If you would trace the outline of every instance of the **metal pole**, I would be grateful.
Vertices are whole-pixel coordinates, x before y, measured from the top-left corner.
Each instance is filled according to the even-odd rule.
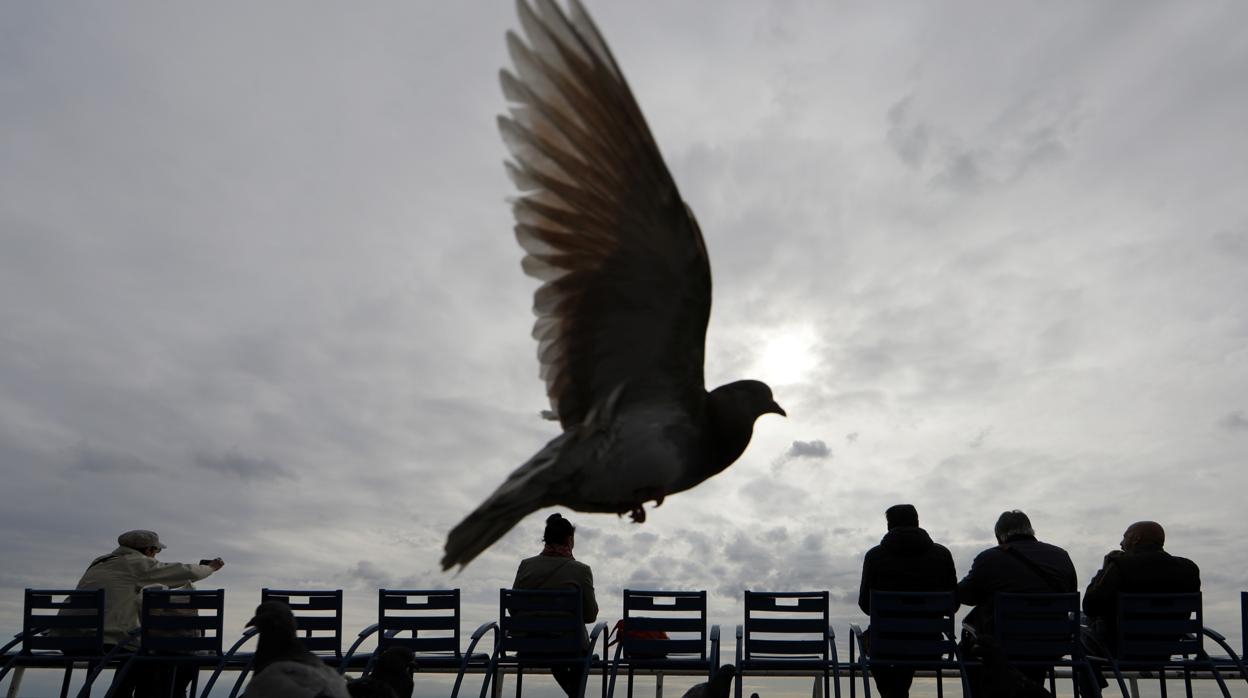
[[[13,671],[10,685],[7,694],[7,698],[18,698],[18,693],[25,669],[23,666],[18,666]]]

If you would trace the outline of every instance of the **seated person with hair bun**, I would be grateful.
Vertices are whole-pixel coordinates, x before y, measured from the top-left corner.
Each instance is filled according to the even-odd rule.
[[[583,620],[588,624],[597,620],[598,608],[594,592],[592,572],[589,566],[575,559],[573,555],[575,528],[562,514],[554,513],[547,518],[543,539],[545,546],[540,554],[521,561],[513,585],[514,589],[560,589],[570,587],[578,588],[581,592]],[[556,681],[568,696],[576,696],[579,689],[582,671],[579,666],[551,668]],[[588,652],[588,635],[582,627],[581,645]]]

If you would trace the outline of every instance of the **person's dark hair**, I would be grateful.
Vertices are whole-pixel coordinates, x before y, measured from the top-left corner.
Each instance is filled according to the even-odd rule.
[[[559,513],[551,514],[547,519],[543,537],[543,541],[550,544],[559,545],[566,543],[568,538],[572,537],[575,531],[575,527],[565,518]]]
[[[1018,509],[1001,513],[994,527],[994,534],[999,542],[1004,542],[1011,537],[1021,535],[1034,537],[1035,533],[1028,516]]]
[[[910,504],[900,504],[889,507],[885,512],[887,524],[889,530],[899,527],[917,527],[919,524],[918,516],[916,508]]]

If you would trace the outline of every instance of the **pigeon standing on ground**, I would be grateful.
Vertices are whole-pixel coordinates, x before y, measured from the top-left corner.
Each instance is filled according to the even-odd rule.
[[[736,672],[735,665],[727,664],[720,667],[714,674],[709,682],[705,682],[694,685],[683,694],[682,698],[729,698]]]
[[[347,688],[351,698],[411,698],[414,687],[412,674],[417,668],[413,651],[406,647],[394,646],[385,650],[378,659],[372,671],[368,676],[348,682]]]
[[[442,568],[466,565],[532,511],[557,505],[585,512],[630,513],[635,522],[645,521],[644,504],[690,488],[730,466],[747,448],[756,418],[767,413],[785,415],[765,383],[741,379],[706,392],[703,373],[705,338],[711,303],[710,265],[699,225],[680,195],[622,73],[585,9],[574,0],[567,15],[551,0],[538,0],[536,10],[520,0],[517,8],[528,43],[509,31],[506,41],[517,73],[501,72],[502,91],[514,105],[498,124],[514,160],[505,167],[521,193],[513,205],[525,273],[542,281],[534,300],[538,354],[552,412],[564,429],[448,534]]]
[[[319,657],[305,649],[296,637],[296,623],[292,612],[288,605],[279,601],[265,601],[259,605],[248,625],[257,628],[259,635],[253,666],[255,674],[243,694],[243,698],[349,698],[345,679]]]

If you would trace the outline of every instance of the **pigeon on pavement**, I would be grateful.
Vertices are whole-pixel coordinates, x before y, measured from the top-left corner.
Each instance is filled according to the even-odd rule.
[[[279,601],[265,601],[258,606],[254,616],[247,625],[257,628],[259,636],[253,663],[255,674],[243,694],[243,698],[349,698],[345,679],[319,657],[305,649],[296,637],[296,623],[292,612],[288,605]]]
[[[521,194],[513,203],[516,237],[524,250],[523,271],[543,282],[534,299],[538,356],[551,407],[563,430],[449,533],[442,568],[466,565],[532,511],[551,506],[645,518],[644,504],[693,487],[731,465],[747,448],[756,418],[766,413],[785,414],[764,382],[739,380],[706,392],[703,373],[705,339],[711,304],[710,264],[699,226],[681,196],[623,76],[600,33],[578,0],[572,0],[567,14],[552,0],[538,0],[536,9],[518,0],[518,12],[528,43],[508,31],[507,43],[516,72],[501,71],[503,92],[513,106],[498,124],[513,158],[505,167]]]
[[[413,651],[404,646],[393,646],[386,649],[377,660],[372,672],[368,676],[348,682],[347,688],[352,698],[411,698],[414,688],[412,673],[417,667]]]
[[[729,698],[736,672],[735,665],[727,664],[720,667],[714,674],[709,682],[705,682],[694,685],[683,694],[682,698]]]

